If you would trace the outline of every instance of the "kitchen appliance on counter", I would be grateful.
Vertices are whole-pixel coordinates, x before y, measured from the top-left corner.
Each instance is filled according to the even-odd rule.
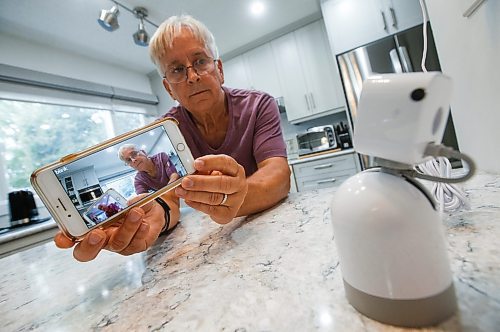
[[[95,185],[84,189],[78,190],[78,193],[83,207],[85,207],[89,205],[100,197],[103,193],[102,189],[101,189],[100,185]]]
[[[337,149],[338,145],[334,127],[333,125],[327,125],[323,126],[320,126],[308,128],[306,132],[301,134],[297,134],[298,152],[298,156],[303,156],[309,154],[327,151],[330,150]]]
[[[379,74],[413,72],[421,71],[420,67],[424,45],[422,24],[391,36],[379,40],[337,56],[338,64],[348,105],[349,114],[354,134],[356,129],[357,110],[363,82],[370,77]],[[427,46],[426,67],[428,71],[441,71],[439,60],[433,37],[431,26],[427,22]],[[459,151],[452,116],[450,111],[447,121],[442,141],[447,146]],[[365,169],[376,165],[373,159],[365,155],[361,155],[362,168]],[[452,166],[458,166],[462,165],[459,160],[452,160]]]
[[[33,224],[46,221],[50,219],[50,217],[40,218],[38,210],[35,201],[34,196],[32,192],[28,190],[19,190],[8,193],[10,216],[10,228],[18,226]]]
[[[353,146],[347,123],[342,122],[338,123],[335,127],[335,131],[337,140],[339,146],[342,150],[352,148]]]

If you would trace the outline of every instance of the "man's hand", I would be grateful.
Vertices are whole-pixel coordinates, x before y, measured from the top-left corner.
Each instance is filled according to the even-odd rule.
[[[132,209],[120,220],[115,224],[103,229],[95,229],[85,235],[81,241],[76,242],[65,236],[62,232],[58,232],[53,240],[59,248],[71,248],[76,244],[72,255],[79,261],[84,262],[92,260],[104,249],[125,255],[129,255],[144,251],[152,245],[158,237],[165,222],[163,209],[156,201],[151,201],[141,207],[136,207]],[[129,203],[130,204],[140,199],[147,194],[142,194],[132,199]]]
[[[185,199],[186,204],[193,208],[203,212],[209,215],[211,219],[220,224],[225,224],[231,221],[237,214],[245,198],[248,188],[244,168],[228,155],[208,155],[196,159],[194,164],[195,168],[198,172],[196,175],[189,175],[183,179],[180,186],[176,188],[175,193],[180,197]]]

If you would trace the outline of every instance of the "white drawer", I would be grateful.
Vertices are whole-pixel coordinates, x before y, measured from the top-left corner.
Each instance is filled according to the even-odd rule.
[[[293,165],[295,179],[298,191],[308,190],[339,186],[345,180],[358,172],[357,165],[355,160],[356,156],[355,154],[348,154],[350,155],[335,156],[318,160],[296,164]]]
[[[297,178],[320,174],[331,174],[340,171],[354,168],[356,170],[355,153],[346,155],[335,156],[313,161],[309,162],[305,162],[293,165],[295,177]]]
[[[329,174],[321,174],[312,176],[296,178],[297,191],[302,191],[316,189],[339,186],[340,184],[353,175],[357,173],[357,169],[353,168]]]

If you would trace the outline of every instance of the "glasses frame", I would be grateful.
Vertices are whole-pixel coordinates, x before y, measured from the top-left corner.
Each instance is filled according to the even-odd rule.
[[[216,59],[212,57],[208,57],[205,59],[211,60],[213,64],[213,68],[209,71],[204,72],[200,73],[198,71],[195,67],[196,63],[199,59],[193,62],[193,64],[189,66],[185,66],[185,76],[183,80],[175,82],[170,81],[167,77],[166,72],[164,73],[163,77],[168,83],[173,84],[178,84],[187,81],[188,77],[188,69],[193,69],[193,71],[197,74],[195,75],[202,76],[207,75],[211,73],[215,70],[215,63],[220,59]]]
[[[137,156],[138,156],[143,152],[140,150],[135,150],[130,153],[129,157],[125,158],[124,161],[124,162],[126,166],[130,166],[130,163],[131,165],[133,161],[137,160]]]

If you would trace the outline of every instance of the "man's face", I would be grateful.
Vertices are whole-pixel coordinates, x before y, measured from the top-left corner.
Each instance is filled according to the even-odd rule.
[[[178,83],[171,83],[163,78],[163,84],[171,96],[187,109],[192,112],[202,112],[209,111],[219,102],[223,99],[223,92],[221,88],[223,81],[222,65],[220,61],[216,61],[214,70],[203,75],[198,75],[193,68],[187,68],[187,79]],[[203,43],[197,40],[188,29],[183,29],[180,34],[174,40],[171,48],[167,50],[166,55],[162,60],[162,65],[165,70],[169,70],[180,67],[189,67],[202,58],[208,58],[213,59],[213,56]]]
[[[137,170],[141,171],[145,170],[145,167],[147,164],[148,159],[146,155],[143,151],[138,151],[134,149],[126,149],[122,154],[126,164],[131,167]]]

